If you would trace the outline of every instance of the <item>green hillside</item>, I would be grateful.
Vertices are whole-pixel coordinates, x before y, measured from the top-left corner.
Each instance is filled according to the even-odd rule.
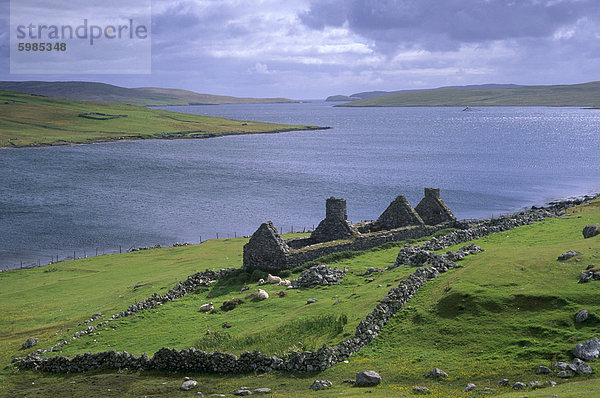
[[[242,98],[227,96],[207,94],[202,94],[187,90],[149,87],[139,88],[128,88],[97,82],[71,81],[63,82],[28,81],[2,81],[0,85],[0,89],[64,99],[84,101],[125,103],[129,104],[151,106],[217,104],[264,103],[297,102],[291,99],[281,98]]]
[[[265,374],[226,375],[193,373],[177,374],[153,371],[94,371],[81,374],[55,375],[24,371],[14,372],[10,366],[0,371],[0,396],[173,396],[220,393],[230,395],[242,386],[272,388],[275,397],[314,396],[413,397],[413,385],[429,387],[431,397],[475,397],[485,393],[462,393],[467,383],[474,383],[478,389],[489,388],[485,396],[528,397],[593,397],[600,387],[598,372],[565,380],[552,375],[535,375],[535,366],[573,360],[570,351],[575,344],[596,336],[600,321],[600,282],[578,283],[579,273],[600,256],[600,236],[584,240],[580,231],[587,224],[600,222],[600,201],[569,210],[570,215],[499,233],[474,241],[486,251],[461,260],[462,267],[443,274],[425,285],[390,322],[373,342],[344,362],[322,372],[305,374],[276,371]],[[348,275],[340,285],[288,291],[283,298],[276,294],[283,289],[275,284],[264,287],[271,297],[265,301],[254,302],[245,296],[257,290],[260,273],[241,273],[172,302],[111,323],[111,327],[73,341],[56,354],[68,355],[114,349],[151,354],[162,346],[235,352],[254,349],[277,354],[318,347],[322,343],[335,343],[353,334],[357,324],[388,292],[416,268],[405,266],[365,276],[366,267],[384,268],[394,262],[401,243],[363,252],[350,258],[327,261],[330,266],[349,267]],[[178,281],[197,271],[241,265],[242,247],[247,238],[208,241],[199,245],[102,256],[60,263],[37,269],[0,273],[0,361],[6,365],[13,356],[22,356],[39,348],[46,348],[85,328],[84,321],[98,311],[108,317],[155,293],[163,294]],[[357,388],[341,382],[368,368],[381,373],[384,382],[374,388]],[[555,380],[559,386],[517,391],[495,385],[502,378],[522,382]],[[335,386],[315,393],[308,388],[314,380],[330,379]],[[438,366],[450,375],[446,380],[431,380],[424,373]],[[199,381],[198,387],[187,393],[179,391],[184,375]],[[239,297],[244,302],[229,312],[219,310],[223,301]],[[590,318],[582,324],[575,323],[574,314],[584,308],[589,310]],[[37,346],[26,350],[19,348],[32,335],[41,339]],[[566,262],[557,262],[557,256],[570,249],[579,254]],[[199,313],[199,306],[213,301],[216,313]],[[317,303],[307,304],[307,298],[317,298]],[[297,278],[297,272],[286,277]]]
[[[436,106],[455,106],[459,107],[472,106],[561,106],[594,107],[600,106],[600,81],[581,84],[569,85],[537,86],[526,86],[515,88],[466,90],[460,89],[442,89],[422,91],[405,92],[396,94],[379,96],[337,105],[341,107],[349,106],[380,107]]]
[[[100,103],[59,99],[45,97],[4,90],[0,90],[0,147],[18,147],[48,145],[59,145],[110,140],[170,138],[203,138],[223,135],[278,132],[295,130],[316,129],[316,126],[289,125],[247,121],[237,121],[229,119],[171,112],[134,105],[114,103]]]

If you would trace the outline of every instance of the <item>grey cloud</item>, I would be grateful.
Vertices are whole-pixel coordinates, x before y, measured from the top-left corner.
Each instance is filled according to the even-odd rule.
[[[567,0],[561,1],[539,0],[446,0],[351,0],[330,2],[313,2],[309,11],[299,16],[301,21],[308,26],[317,29],[327,26],[340,26],[346,22],[351,30],[375,41],[380,46],[404,44],[415,44],[432,50],[455,48],[462,43],[484,42],[494,40],[515,39],[531,37],[547,37],[560,27],[575,22],[579,19],[585,17],[598,20],[600,11],[600,4],[595,0]]]

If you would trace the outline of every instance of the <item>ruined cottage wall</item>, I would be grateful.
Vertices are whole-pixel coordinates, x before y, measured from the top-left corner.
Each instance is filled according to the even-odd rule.
[[[444,222],[452,221],[456,220],[456,218],[440,196],[440,192],[439,188],[424,188],[424,197],[415,208],[416,211],[427,225],[433,225]]]
[[[344,199],[331,197],[326,200],[326,217],[318,225],[311,235],[312,241],[316,243],[350,238],[359,235],[358,232],[347,219],[346,200]]]
[[[280,236],[271,221],[262,224],[259,228],[252,236],[247,244],[243,247],[243,269],[284,269],[286,266],[286,253],[291,249]]]
[[[446,224],[434,226],[414,226],[401,228],[372,235],[358,237],[354,241],[315,248],[307,248],[304,250],[296,252],[292,251],[286,254],[286,260],[285,269],[290,269],[329,254],[344,251],[357,251],[370,249],[385,243],[409,239],[414,239],[433,234],[435,232],[449,226]]]

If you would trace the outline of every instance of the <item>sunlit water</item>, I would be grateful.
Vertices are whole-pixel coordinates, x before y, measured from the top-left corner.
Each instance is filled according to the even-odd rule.
[[[264,221],[271,220],[285,232],[313,228],[324,216],[325,199],[330,196],[347,198],[350,221],[375,219],[396,196],[403,193],[414,206],[420,201],[424,187],[441,187],[442,197],[459,218],[487,217],[560,198],[600,191],[600,111],[571,108],[482,108],[468,113],[459,108],[333,108],[330,103],[315,102],[298,104],[237,105],[170,107],[166,109],[240,119],[331,126],[332,130],[239,136],[193,140],[156,140],[42,148],[0,150],[0,269],[49,262],[52,256],[95,255],[97,247],[100,254],[155,244],[170,245],[176,241],[196,243],[201,239],[249,235]]]

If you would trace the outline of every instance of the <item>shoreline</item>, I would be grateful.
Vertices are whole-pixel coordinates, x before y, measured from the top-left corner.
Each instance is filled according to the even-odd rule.
[[[526,206],[514,211],[482,219],[462,219],[457,221],[468,223],[481,223],[506,217],[514,216],[520,213],[533,210],[545,209],[554,206],[560,205],[566,203],[576,203],[576,205],[594,200],[600,198],[600,193],[594,193],[576,196],[570,196],[559,199],[552,200],[542,205],[536,205]],[[77,260],[84,258],[93,258],[97,256],[87,256],[73,259],[66,259],[61,261],[51,262],[45,264],[19,267],[17,264],[14,268],[0,268],[0,272],[16,271],[40,268],[59,263]],[[98,255],[98,256],[128,253],[130,251],[126,251],[122,253],[107,253]],[[177,243],[172,246],[162,246],[161,248],[175,247],[180,246],[186,246],[190,244],[177,245]],[[204,243],[204,241],[196,245]],[[221,238],[224,239],[231,239],[229,238]]]
[[[235,131],[220,133],[212,133],[200,130],[187,131],[167,133],[162,133],[156,136],[145,137],[140,135],[136,136],[127,136],[111,138],[97,139],[86,141],[59,141],[51,143],[34,143],[20,146],[18,145],[0,145],[0,149],[22,149],[48,147],[56,147],[80,145],[111,142],[134,141],[155,140],[194,139],[202,139],[215,138],[229,136],[264,134],[275,134],[298,131],[310,131],[329,130],[333,128],[329,126],[304,126],[304,128],[297,128],[281,129],[266,131],[247,132],[239,131]],[[185,134],[200,134],[195,136],[194,135],[188,136]]]

